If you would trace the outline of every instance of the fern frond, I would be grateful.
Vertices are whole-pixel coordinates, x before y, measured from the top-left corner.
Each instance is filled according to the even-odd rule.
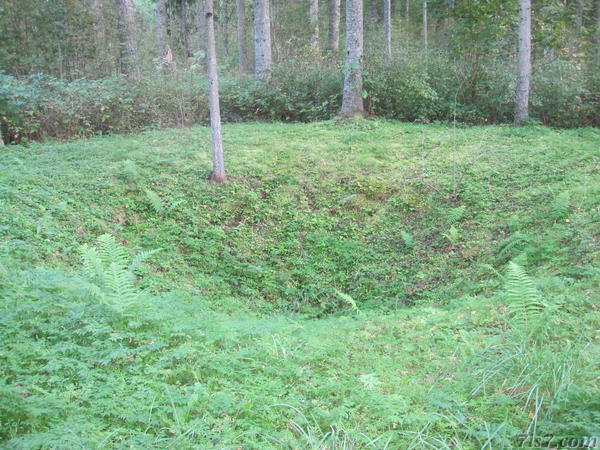
[[[559,220],[567,218],[571,202],[570,197],[569,191],[564,191],[556,196],[555,200],[554,200],[550,214],[551,219],[555,220]]]
[[[86,244],[80,247],[80,251],[82,259],[82,269],[85,277],[96,283],[103,284],[105,279],[103,279],[104,273],[103,264],[96,248],[90,247]]]
[[[129,272],[133,272],[137,269],[140,264],[153,255],[161,251],[163,249],[160,248],[141,252],[134,258],[130,265],[128,269]]]
[[[409,249],[414,247],[414,240],[411,234],[404,230],[400,230],[400,234],[405,245]]]
[[[101,236],[97,239],[98,245],[98,251],[101,261],[105,266],[116,262],[120,267],[125,268],[127,267],[127,261],[129,260],[129,256],[125,248],[117,242],[115,238],[112,235],[106,234]]]
[[[543,313],[545,306],[541,300],[532,280],[526,273],[522,267],[513,261],[508,264],[507,270],[506,283],[506,291],[508,295],[509,306],[513,320],[517,323],[523,324],[539,318]]]
[[[452,225],[458,222],[463,218],[466,211],[466,207],[465,205],[461,205],[461,206],[454,208],[450,209],[447,216],[447,221],[448,225]]]
[[[153,208],[158,214],[162,214],[165,213],[166,208],[164,203],[160,197],[157,193],[149,189],[144,189],[144,191]]]
[[[360,312],[355,300],[349,295],[340,291],[336,289],[335,291],[338,296],[347,304],[351,307],[353,311],[358,312]]]

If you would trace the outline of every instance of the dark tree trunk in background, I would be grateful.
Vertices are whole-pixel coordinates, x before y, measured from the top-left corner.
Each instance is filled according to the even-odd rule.
[[[116,0],[118,12],[118,21],[122,42],[121,69],[124,74],[133,79],[138,79],[140,74],[137,58],[138,57],[137,34],[135,19],[135,15],[132,0]]]
[[[346,0],[346,40],[345,73],[343,91],[343,97],[340,115],[342,117],[364,116],[364,111],[362,92],[362,87],[363,83],[362,76],[363,43],[363,0]]]
[[[223,154],[223,150],[221,130],[221,121],[219,99],[219,89],[217,69],[216,47],[214,25],[213,0],[205,0],[205,17],[207,36],[207,64],[209,104],[211,126],[212,138],[212,151],[213,169],[211,175],[211,180],[217,183],[221,183],[225,181],[226,177]]]
[[[245,15],[246,17],[245,8],[245,0],[236,0],[237,26],[236,33],[237,31],[238,57],[238,69],[240,74],[243,74],[247,72],[247,57]]]
[[[516,96],[515,123],[519,124],[527,120],[529,113],[529,102],[531,71],[531,0],[520,0],[519,14],[518,59],[518,64],[517,68],[518,74],[518,78],[516,90]]]
[[[423,1],[423,9],[422,14],[423,26],[422,24],[423,30],[423,43],[425,54],[425,56],[427,56],[428,48],[428,8],[427,1]]]
[[[383,0],[383,11],[384,31],[384,35],[386,50],[386,55],[389,60],[392,56],[392,35],[391,12],[391,0]]]
[[[198,38],[198,50],[201,55],[199,61],[202,66],[206,68],[207,66],[207,29],[205,13],[205,7],[204,0],[198,0],[196,7],[196,34]]]
[[[272,71],[271,29],[270,12],[269,0],[254,0],[254,28],[255,56],[254,73],[257,78],[265,80],[270,79]]]
[[[340,12],[341,0],[330,0],[329,5],[329,16],[328,39],[328,46],[333,52],[337,52],[339,49],[339,40],[340,18]]]
[[[166,67],[173,67],[173,58],[171,49],[167,41],[167,31],[166,27],[167,19],[165,0],[157,0],[155,7],[156,27],[157,44],[160,63]]]
[[[189,34],[189,6],[186,0],[181,5],[180,29],[181,39],[183,44],[184,54],[184,61],[187,66],[189,57],[191,56],[191,52]]]
[[[318,0],[310,0],[309,11],[309,16],[311,31],[311,37],[310,44],[311,48],[315,51],[319,51],[319,5]]]

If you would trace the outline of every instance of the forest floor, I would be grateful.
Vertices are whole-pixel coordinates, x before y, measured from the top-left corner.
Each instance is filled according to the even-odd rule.
[[[224,144],[229,181],[221,186],[210,183],[210,131],[201,127],[0,149],[0,446],[11,448],[507,448],[513,446],[566,446],[600,434],[600,266],[600,130],[554,130],[542,127],[416,125],[384,121],[364,121],[352,123],[225,125]]]

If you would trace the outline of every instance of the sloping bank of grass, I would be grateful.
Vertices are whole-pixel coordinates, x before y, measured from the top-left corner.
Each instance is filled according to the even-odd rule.
[[[230,181],[221,187],[205,182],[209,171],[208,132],[200,128],[3,149],[0,177],[0,331],[5,349],[0,357],[2,439],[9,448],[150,447],[343,448],[505,447],[518,444],[522,433],[537,437],[552,433],[557,439],[599,435],[600,403],[597,335],[599,278],[600,134],[594,129],[555,131],[545,128],[458,128],[369,121],[351,124],[329,122],[305,125],[249,124],[226,126],[225,139]],[[125,267],[141,250],[161,249],[136,270],[137,283]],[[506,294],[505,267],[513,260],[532,277],[510,277]],[[102,245],[95,238],[110,233],[122,244]],[[529,307],[528,315],[514,305]]]

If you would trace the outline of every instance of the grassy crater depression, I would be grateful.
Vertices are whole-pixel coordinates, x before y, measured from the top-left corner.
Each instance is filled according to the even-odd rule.
[[[227,125],[223,133],[229,181],[221,186],[206,182],[210,170],[209,135],[207,128],[148,132],[137,135],[104,137],[66,143],[3,148],[0,175],[0,333],[5,348],[0,356],[0,437],[9,448],[137,447],[142,448],[345,448],[504,447],[519,444],[520,435],[570,437],[599,435],[600,403],[597,335],[600,280],[600,133],[594,129],[557,131],[541,127],[459,127],[362,120],[356,123],[272,124]],[[128,270],[129,264],[141,252],[146,259]]]

